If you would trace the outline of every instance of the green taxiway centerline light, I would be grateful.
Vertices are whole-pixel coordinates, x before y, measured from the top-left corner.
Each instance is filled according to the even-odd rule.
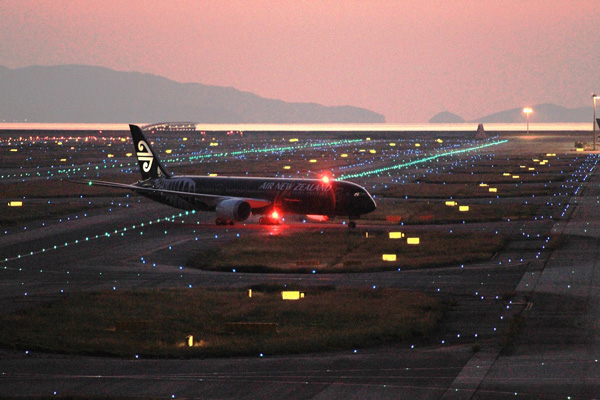
[[[451,151],[443,153],[406,163],[396,165],[389,167],[358,173],[339,176],[338,179],[342,180],[352,178],[363,177],[388,171],[396,169],[399,169],[425,162],[435,160],[445,156],[449,156],[466,152],[476,150],[495,145],[505,143],[509,140],[504,140],[500,141],[497,141],[486,144],[480,146],[476,146],[464,149]]]

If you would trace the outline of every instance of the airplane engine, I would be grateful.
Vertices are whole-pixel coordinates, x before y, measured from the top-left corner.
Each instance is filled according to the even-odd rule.
[[[251,207],[249,203],[243,200],[239,199],[229,199],[220,202],[216,208],[216,215],[218,220],[227,221],[243,221],[249,218],[251,211]]]

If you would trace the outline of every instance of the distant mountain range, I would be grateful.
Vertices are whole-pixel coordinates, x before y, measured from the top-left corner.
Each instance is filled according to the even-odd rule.
[[[339,106],[329,107],[313,103],[293,103],[263,98],[248,92],[243,92],[233,88],[213,86],[196,83],[179,83],[159,76],[134,72],[120,72],[100,67],[73,65],[58,66],[34,66],[17,69],[10,69],[0,66],[0,121],[13,122],[48,122],[111,123],[177,121],[191,121],[201,123],[384,123],[385,116],[366,109],[352,106]]]
[[[545,103],[532,106],[533,112],[530,116],[530,122],[549,123],[588,122],[592,122],[593,111],[591,107],[572,108],[572,109],[557,105]],[[458,123],[462,122],[495,123],[517,123],[526,121],[526,117],[521,108],[516,108],[499,112],[482,117],[468,122],[458,115],[445,111],[437,114],[428,121],[431,123]]]

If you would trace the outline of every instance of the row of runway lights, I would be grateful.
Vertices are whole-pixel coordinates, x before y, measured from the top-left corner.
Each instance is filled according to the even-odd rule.
[[[73,241],[60,244],[39,250],[10,257],[5,257],[4,259],[0,259],[0,263],[7,263],[10,261],[19,260],[26,257],[44,253],[48,251],[56,250],[70,246],[81,244],[94,240],[104,238],[109,238],[114,235],[124,236],[128,231],[133,231],[162,222],[171,222],[178,218],[182,218],[191,214],[192,215],[196,213],[196,210],[180,212],[179,214],[174,214],[169,217],[159,218],[138,224],[131,225],[130,227],[125,227],[111,231],[107,231],[101,234],[91,235],[81,239],[77,239]],[[19,267],[18,271],[23,271],[23,269]],[[139,232],[143,236],[143,230]],[[167,235],[167,229],[163,232]],[[219,238],[216,234],[214,238]],[[10,269],[5,266],[5,270]],[[125,206],[130,207],[127,203]],[[44,272],[41,269],[40,272]],[[78,219],[77,217],[73,219]]]
[[[255,148],[253,145],[242,150],[229,152],[213,152],[206,154],[181,156],[177,158],[170,157],[160,160],[166,164],[177,163],[188,161],[223,158],[229,156],[238,157],[251,154],[272,153],[279,153],[289,151],[296,151],[304,149],[312,149],[324,147],[336,147],[352,145],[356,143],[362,142],[362,139],[344,139],[346,140],[329,141],[325,141],[314,143],[300,143],[295,145]],[[102,168],[121,168],[126,167],[133,168],[137,168],[137,162],[129,162],[123,163],[109,154],[108,160],[104,159],[94,165],[85,167],[75,167],[73,163],[71,168],[63,168],[59,167],[56,171],[50,170],[38,172],[34,174],[29,173],[0,175],[0,179],[32,177],[52,176],[62,174],[66,174],[70,175],[79,172],[93,170],[99,170]]]
[[[347,139],[335,141],[323,141],[315,143],[304,143],[291,146],[281,146],[261,148],[255,148],[253,143],[250,149],[245,148],[239,151],[226,152],[195,155],[188,155],[175,158],[168,158],[164,160],[165,164],[189,161],[209,159],[218,159],[223,157],[232,156],[240,158],[244,157],[249,154],[270,153],[275,154],[290,151],[296,151],[308,148],[321,148],[327,146],[333,149],[337,147],[346,146],[358,143],[363,142],[363,139]],[[76,167],[72,164],[73,168],[59,169],[53,173],[53,170],[41,171],[35,173],[9,174],[0,176],[1,179],[31,177],[42,177],[45,175],[49,177],[60,174],[65,174],[70,175],[82,172],[93,171],[98,171],[104,168],[121,168],[122,172],[124,168],[129,172],[136,168],[137,163],[133,162],[129,162],[123,163],[113,158],[112,154],[108,154],[109,159],[104,159],[98,163],[88,163],[88,167]],[[405,150],[406,154],[410,154],[414,151],[410,147],[409,150]],[[377,140],[372,143],[381,142],[388,142],[383,140]],[[419,151],[415,151],[414,154],[419,154]],[[357,151],[363,151],[359,149],[354,149]],[[106,151],[103,148],[102,152]]]
[[[221,156],[229,154],[233,154],[244,153],[242,152],[234,152],[230,153],[224,153],[213,155],[215,154],[210,154],[202,156],[197,156],[200,157],[214,157]],[[266,148],[268,149],[263,149],[253,150],[253,152],[259,151],[272,152],[273,152],[273,148]],[[316,146],[324,145],[321,143],[317,143],[319,144],[312,144]],[[169,159],[171,160],[167,160],[167,162],[177,161],[179,160],[175,160]],[[460,146],[460,144],[456,144],[453,146]],[[281,148],[281,147],[278,149],[289,149],[287,148]],[[189,158],[191,159],[195,156],[191,156]],[[123,167],[123,164],[119,165]],[[97,166],[96,169],[100,169]],[[117,165],[113,165],[113,167],[115,166]],[[131,165],[131,163],[128,164]],[[42,174],[37,174],[40,175]]]
[[[269,148],[267,149],[259,149],[255,151],[262,152],[273,152],[273,148]],[[325,145],[322,143],[318,143],[316,144],[312,144],[310,145],[314,147],[316,146],[320,146]],[[365,165],[364,161],[363,163],[357,164],[356,165],[357,167],[361,167]],[[126,172],[134,172],[131,168]],[[96,167],[96,171],[97,170],[101,169],[97,166]],[[455,144],[454,146],[460,146],[459,144]],[[209,156],[213,157],[216,155],[211,155]],[[103,168],[107,168],[106,164]],[[370,163],[374,162],[371,159]],[[396,154],[396,159],[398,156],[398,154]],[[307,172],[310,174],[311,170]],[[341,143],[342,142],[335,144],[337,145]],[[226,155],[229,153],[223,153]],[[121,167],[124,164],[120,164]],[[117,165],[113,165],[114,168]],[[335,152],[335,147],[333,151]],[[369,161],[366,162],[366,163],[369,163]],[[128,164],[131,165],[131,163]],[[279,176],[279,174],[276,175]],[[277,148],[280,149],[282,148]],[[89,171],[89,166],[88,169]],[[299,170],[298,173],[300,172]]]
[[[253,143],[249,148],[243,147],[243,149],[238,151],[198,154],[192,153],[191,155],[181,156],[174,158],[170,157],[162,160],[165,164],[178,163],[189,161],[224,158],[228,156],[241,157],[251,154],[272,153],[276,154],[288,151],[296,151],[306,149],[310,149],[321,148],[327,146],[333,148],[343,146],[353,145],[362,141],[362,139],[346,139],[334,141],[320,141],[316,143],[301,143],[294,145],[256,148]],[[1,179],[31,177],[53,176],[60,174],[72,174],[84,171],[94,170],[99,170],[102,168],[122,168],[127,167],[131,169],[137,167],[137,162],[119,162],[112,154],[108,154],[108,159],[104,159],[95,163],[88,163],[88,167],[75,167],[75,164],[70,165],[74,168],[64,168],[58,167],[57,171],[50,170],[33,173],[9,174],[0,176]],[[102,153],[106,152],[103,148]],[[54,166],[49,167],[54,169]]]

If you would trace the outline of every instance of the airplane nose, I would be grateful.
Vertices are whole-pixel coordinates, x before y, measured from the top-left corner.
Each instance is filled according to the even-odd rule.
[[[377,207],[377,206],[374,199],[370,196],[369,195],[368,200],[365,205],[365,209],[368,210],[364,212],[366,213],[369,213],[374,211]]]
[[[377,207],[375,202],[373,198],[365,192],[365,195],[359,196],[354,198],[353,207],[357,215],[367,214],[374,211]]]

